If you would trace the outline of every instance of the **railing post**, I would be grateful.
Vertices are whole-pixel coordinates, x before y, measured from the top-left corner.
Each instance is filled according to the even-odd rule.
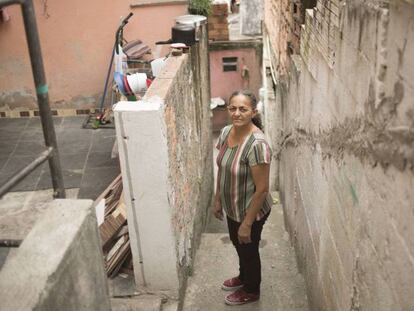
[[[32,69],[38,102],[39,110],[44,136],[46,146],[53,148],[52,154],[49,160],[49,164],[54,192],[53,196],[56,198],[65,198],[65,190],[63,180],[63,176],[60,163],[56,137],[51,111],[49,104],[48,88],[45,76],[38,32],[35,16],[34,8],[32,0],[25,0],[22,4],[22,11],[26,35],[29,51]]]

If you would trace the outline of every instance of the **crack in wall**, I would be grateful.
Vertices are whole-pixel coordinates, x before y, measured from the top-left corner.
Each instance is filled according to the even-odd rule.
[[[384,169],[391,165],[402,171],[407,167],[414,173],[414,129],[404,126],[389,127],[382,128],[367,120],[360,118],[354,119],[347,119],[343,122],[333,127],[331,130],[322,132],[318,134],[306,131],[302,128],[297,127],[285,135],[281,142],[276,146],[276,157],[280,159],[280,154],[288,147],[297,147],[302,144],[311,145],[320,145],[323,157],[343,158],[345,152],[354,155],[362,161],[367,161],[374,167],[379,163]]]

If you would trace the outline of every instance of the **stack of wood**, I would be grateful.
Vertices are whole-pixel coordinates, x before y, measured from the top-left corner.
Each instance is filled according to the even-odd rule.
[[[212,3],[212,11],[208,18],[208,36],[210,40],[217,41],[229,41],[229,30],[227,16],[228,18],[228,4],[220,2],[218,3]]]
[[[104,200],[105,204],[104,211],[104,220],[99,226],[99,231],[101,239],[105,262],[105,267],[107,275],[112,278],[121,272],[133,275],[132,258],[128,229],[127,224],[126,208],[123,196],[122,178],[120,174],[100,196],[97,201]]]

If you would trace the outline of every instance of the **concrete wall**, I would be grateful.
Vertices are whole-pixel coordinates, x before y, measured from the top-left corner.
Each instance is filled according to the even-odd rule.
[[[258,91],[262,84],[261,70],[262,56],[262,46],[260,40],[252,40],[245,42],[214,42],[210,43],[210,69],[211,97],[220,97],[227,102],[229,97],[234,91],[242,89],[249,89],[255,93],[258,99]],[[223,72],[223,57],[238,57],[237,67],[237,71],[233,71]]]
[[[120,149],[120,155],[128,217],[128,222],[137,284],[157,290],[170,290],[172,295],[177,295],[185,286],[187,275],[191,272],[192,262],[201,232],[204,226],[213,191],[212,146],[209,104],[209,86],[207,44],[207,28],[202,29],[202,41],[191,48],[190,54],[168,58],[166,66],[148,90],[143,100],[139,102],[122,102],[117,104],[116,110],[117,137]]]
[[[47,80],[49,87],[51,106],[55,109],[73,108],[82,109],[97,107],[102,94],[106,75],[115,38],[115,32],[119,24],[121,15],[125,17],[130,11],[135,14],[125,28],[124,36],[127,40],[140,39],[154,49],[154,42],[170,38],[174,18],[186,13],[186,4],[136,7],[129,7],[136,2],[131,0],[111,1],[50,1],[34,0],[43,57]],[[21,14],[19,6],[14,5],[7,8],[11,18],[8,22],[0,22],[0,111],[36,109],[33,79]]]
[[[413,214],[414,194],[414,111],[412,99],[414,94],[414,64],[411,56],[414,52],[414,3],[410,1],[395,1],[388,3],[376,1],[355,1],[343,3],[318,0],[316,9],[306,11],[306,20],[301,32],[300,55],[289,57],[281,51],[284,36],[270,18],[266,20],[266,31],[271,43],[272,62],[276,78],[275,103],[279,105],[283,117],[272,130],[280,159],[280,190],[285,213],[285,223],[295,247],[298,260],[307,283],[308,295],[313,310],[414,310],[414,274]],[[266,5],[278,12],[278,1],[267,1]],[[266,117],[276,120],[276,115]],[[270,113],[279,109],[267,109]]]
[[[0,311],[17,310],[111,310],[106,276],[104,269],[103,256],[97,228],[96,216],[90,200],[54,200],[14,254],[8,258],[0,273]]]
[[[246,35],[259,35],[262,33],[262,29],[263,9],[263,0],[240,0],[240,30],[241,34]]]

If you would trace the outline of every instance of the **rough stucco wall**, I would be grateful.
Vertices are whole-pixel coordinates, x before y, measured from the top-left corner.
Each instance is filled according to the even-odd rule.
[[[199,209],[194,224],[195,239],[193,243],[196,247],[193,247],[193,258],[195,249],[199,245],[201,234],[205,226],[207,218],[207,214],[213,194],[214,175],[211,160],[213,157],[212,123],[210,105],[211,97],[210,68],[208,32],[208,27],[204,26],[200,28],[200,40],[198,45],[194,46],[191,52],[192,71],[197,74],[199,85],[195,84],[197,92],[196,103],[196,112],[199,117],[196,123],[200,137],[200,150],[199,159],[201,160],[199,170],[201,172],[200,193],[198,204]]]
[[[396,1],[389,4],[377,1],[353,1],[339,6],[337,1],[318,1],[317,8],[306,13],[306,21],[301,36],[301,57],[292,60],[286,76],[277,83],[276,103],[281,102],[283,138],[274,143],[279,145],[281,195],[285,213],[285,223],[297,252],[298,261],[307,281],[308,295],[313,310],[413,310],[414,274],[413,213],[414,193],[414,111],[412,103],[414,88],[411,82],[414,76],[412,56],[414,52],[413,32],[414,5],[406,1]],[[337,12],[323,9],[322,6],[339,8]],[[275,29],[273,25],[266,25],[266,29]],[[272,46],[273,53],[279,50]]]
[[[121,16],[125,16],[130,12],[134,13],[124,32],[124,37],[128,40],[140,39],[153,49],[156,41],[167,39],[171,36],[171,27],[174,23],[174,18],[181,15],[186,14],[186,4],[130,8],[131,1],[82,1],[78,0],[70,1],[48,1],[34,0],[35,9],[47,81],[49,88],[50,101],[53,108],[75,108],[84,109],[97,107],[102,92],[109,63],[115,35]],[[36,106],[33,79],[20,9],[16,4],[7,8],[11,18],[8,22],[0,23],[0,109],[4,110],[24,108],[34,109]]]
[[[275,100],[280,100],[280,97],[275,96],[274,92],[271,68],[271,62],[269,52],[270,44],[268,40],[264,40],[263,45],[263,54],[262,73],[263,89],[265,90],[264,99],[264,114],[262,119],[266,135],[273,151],[272,160],[272,164],[270,168],[270,188],[272,191],[279,190],[279,176],[280,156],[279,143],[283,137],[282,124],[281,104]],[[267,37],[267,33],[265,32],[265,38]]]
[[[188,61],[182,65],[173,83],[174,87],[169,92],[166,97],[165,119],[166,119],[168,143],[170,172],[171,192],[169,196],[173,209],[172,219],[177,239],[177,252],[179,268],[188,271],[192,266],[193,256],[197,247],[200,236],[205,224],[207,212],[211,202],[213,180],[212,161],[212,145],[209,102],[208,67],[203,63],[208,62],[207,55],[207,44],[199,47],[193,47]]]
[[[167,129],[168,153],[170,155],[169,162],[170,175],[169,179],[171,184],[170,203],[174,208],[172,216],[173,226],[177,235],[177,248],[178,261],[180,266],[186,266],[191,261],[191,243],[193,236],[193,229],[192,225],[197,213],[197,200],[200,194],[201,175],[202,173],[198,168],[201,161],[201,150],[200,133],[198,127],[200,116],[196,114],[196,90],[188,87],[193,79],[193,75],[190,62],[186,61],[177,73],[174,83],[174,88],[172,88],[166,98],[165,117]]]

